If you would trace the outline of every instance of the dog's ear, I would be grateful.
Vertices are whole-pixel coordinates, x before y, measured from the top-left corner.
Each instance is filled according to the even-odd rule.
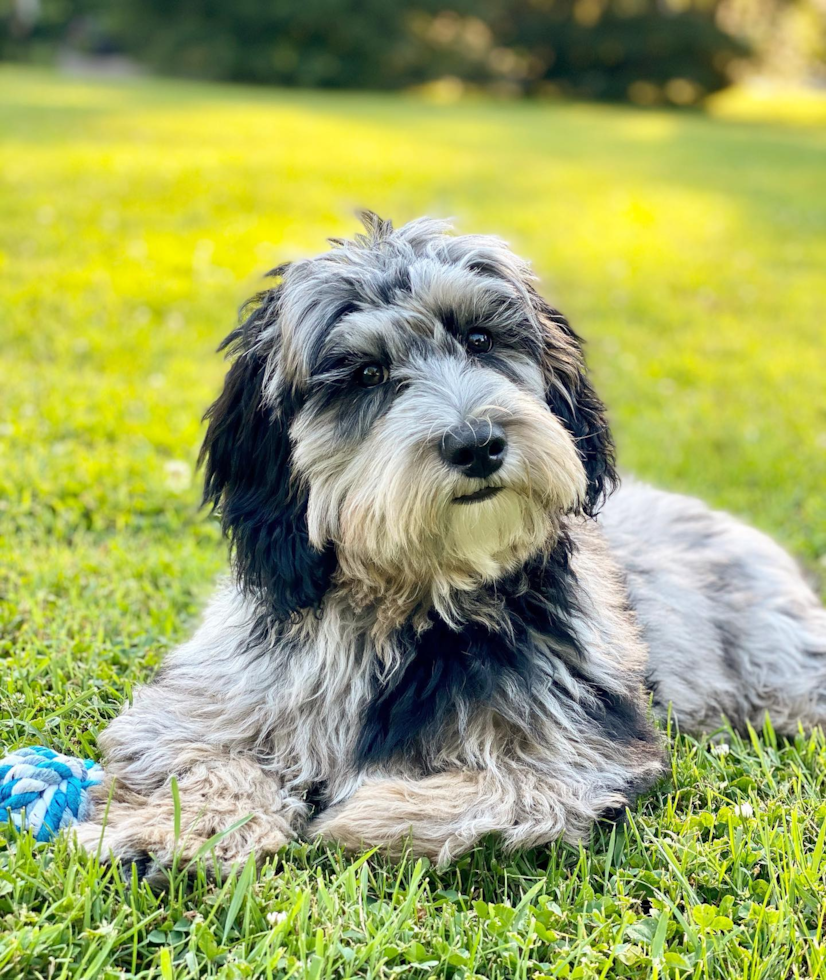
[[[282,621],[296,616],[301,610],[318,608],[327,589],[336,560],[332,548],[320,553],[309,543],[306,512],[307,494],[291,477],[289,428],[294,408],[286,395],[273,407],[263,398],[269,354],[277,341],[277,287],[256,298],[254,311],[219,347],[236,357],[226,376],[222,392],[203,417],[209,423],[198,461],[204,465],[204,500],[220,513],[223,530],[231,542],[236,573],[243,588],[265,604],[267,613]]]
[[[531,288],[532,298],[544,331],[543,344],[543,368],[546,385],[546,399],[550,408],[571,433],[583,463],[588,480],[588,487],[583,509],[588,515],[594,515],[605,500],[620,482],[615,466],[615,447],[607,418],[605,405],[598,396],[588,375],[583,352],[583,342],[560,312],[551,307],[540,295]]]

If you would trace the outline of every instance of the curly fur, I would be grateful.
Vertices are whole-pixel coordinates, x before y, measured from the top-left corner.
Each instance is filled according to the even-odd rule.
[[[650,691],[659,714],[671,703],[681,726],[713,729],[727,715],[736,725],[759,724],[767,710],[781,732],[823,722],[826,685],[826,615],[790,559],[764,536],[693,501],[632,484],[607,499],[618,482],[606,412],[586,371],[581,341],[562,315],[539,297],[530,268],[495,237],[451,235],[444,224],[423,218],[398,229],[368,213],[364,233],[315,258],[282,267],[223,345],[233,358],[222,393],[210,409],[203,451],[206,501],[218,510],[233,551],[233,577],[218,591],[194,637],[177,649],[101,737],[112,798],[107,823],[81,827],[82,842],[122,859],[168,864],[177,848],[192,857],[213,834],[230,829],[215,853],[222,864],[272,851],[297,834],[319,835],[354,848],[377,845],[394,854],[405,846],[447,862],[493,831],[510,847],[586,838],[595,820],[617,815],[663,773],[663,744],[646,711]],[[445,439],[473,430],[505,433],[506,449],[498,469],[480,478],[445,463]],[[171,778],[179,782],[183,840],[174,839]],[[491,349],[473,350],[467,336],[487,330]],[[365,363],[382,382],[369,388],[358,383]]]

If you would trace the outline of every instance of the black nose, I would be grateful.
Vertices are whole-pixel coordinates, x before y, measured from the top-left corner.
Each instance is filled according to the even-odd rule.
[[[485,478],[496,472],[501,466],[506,455],[507,443],[504,431],[499,425],[482,422],[467,422],[461,426],[449,431],[442,439],[440,450],[443,460],[449,465],[468,477]]]

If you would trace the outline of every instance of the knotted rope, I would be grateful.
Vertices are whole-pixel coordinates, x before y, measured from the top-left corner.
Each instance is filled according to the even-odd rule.
[[[50,749],[39,746],[17,749],[0,761],[0,820],[4,811],[8,811],[8,818],[18,830],[29,829],[38,841],[47,841],[63,829],[90,816],[92,802],[88,791],[103,780],[103,771],[100,765],[91,760],[62,755]]]

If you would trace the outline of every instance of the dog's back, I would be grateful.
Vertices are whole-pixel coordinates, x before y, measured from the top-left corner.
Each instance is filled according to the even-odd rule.
[[[630,597],[650,650],[647,677],[656,710],[664,712],[670,701],[679,724],[692,731],[714,730],[724,714],[733,724],[761,726],[767,710],[776,730],[794,733],[800,723],[807,728],[826,720],[826,612],[791,557],[765,534],[695,499],[660,491],[632,480],[610,497],[599,520],[626,576]]]

